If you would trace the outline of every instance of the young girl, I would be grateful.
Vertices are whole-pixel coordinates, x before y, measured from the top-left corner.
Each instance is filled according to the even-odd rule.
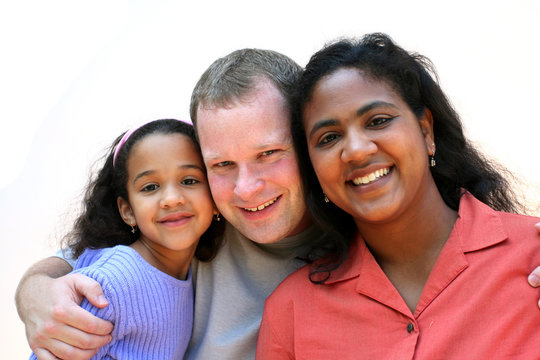
[[[112,341],[100,349],[93,359],[182,359],[191,334],[193,318],[193,290],[189,266],[194,255],[202,261],[212,260],[218,247],[220,226],[211,224],[214,216],[219,222],[219,214],[210,195],[203,163],[192,125],[171,119],[153,121],[126,133],[113,143],[102,169],[88,187],[84,202],[85,207],[70,236],[69,246],[77,260],[73,270],[99,281],[109,303],[107,307],[99,310],[84,299],[81,306],[94,314],[113,323]]]

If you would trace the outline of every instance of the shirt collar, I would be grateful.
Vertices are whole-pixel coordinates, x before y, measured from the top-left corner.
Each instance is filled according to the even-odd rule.
[[[499,214],[488,206],[475,198],[468,192],[464,192],[460,201],[460,205],[458,213],[458,218],[450,235],[450,238],[456,237],[461,246],[463,253],[480,250],[494,245],[508,239],[508,234],[504,227]],[[361,265],[364,261],[371,257],[368,248],[359,234],[356,239],[352,241],[345,262],[336,270],[332,271],[329,277],[324,283],[329,284],[350,279],[359,276],[361,269]]]

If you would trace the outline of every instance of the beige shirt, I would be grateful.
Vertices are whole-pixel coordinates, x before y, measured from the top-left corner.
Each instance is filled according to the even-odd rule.
[[[262,245],[249,241],[228,223],[225,232],[225,242],[215,259],[208,263],[193,260],[192,271],[195,284],[195,302],[194,327],[191,340],[184,359],[216,359],[225,360],[254,359],[258,332],[266,298],[286,276],[306,263],[297,257],[304,256],[309,250],[312,244],[320,239],[322,232],[313,226],[300,234],[286,238],[276,244]]]

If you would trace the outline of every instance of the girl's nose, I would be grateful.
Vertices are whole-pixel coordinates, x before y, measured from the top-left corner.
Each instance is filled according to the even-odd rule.
[[[168,186],[163,193],[163,196],[159,204],[163,207],[176,207],[176,206],[184,204],[185,200],[185,199],[182,192],[178,187],[174,186]]]

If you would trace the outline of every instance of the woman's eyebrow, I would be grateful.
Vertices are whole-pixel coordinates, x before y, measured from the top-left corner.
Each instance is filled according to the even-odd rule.
[[[316,131],[324,127],[328,127],[333,126],[338,124],[338,122],[337,120],[329,119],[325,119],[327,120],[322,120],[315,123],[309,134],[310,141]]]
[[[383,101],[375,101],[370,103],[363,106],[357,110],[356,115],[359,117],[363,115],[371,110],[375,108],[383,107],[387,107],[398,108],[394,104]],[[309,134],[310,141],[316,131],[324,127],[334,126],[338,124],[338,121],[333,119],[326,119],[318,122],[314,125]]]
[[[383,101],[375,101],[361,107],[361,108],[357,110],[357,116],[361,116],[373,109],[375,108],[382,107],[387,107],[398,108],[394,104]]]

